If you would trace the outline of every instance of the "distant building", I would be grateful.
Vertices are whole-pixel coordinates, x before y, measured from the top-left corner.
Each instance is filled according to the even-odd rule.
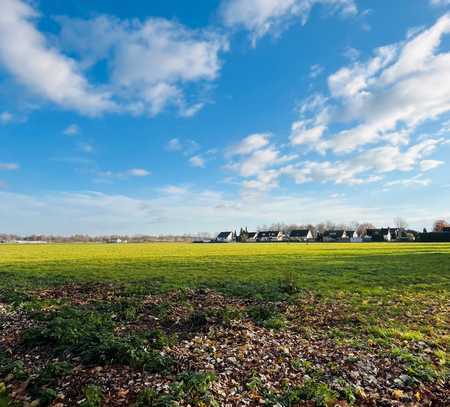
[[[280,231],[259,231],[261,232],[257,232],[255,240],[261,242],[267,242],[282,241],[284,238],[284,233]]]
[[[344,240],[348,238],[347,237],[345,230],[328,230],[323,233],[322,238],[323,236],[323,242],[339,242]]]
[[[252,242],[256,241],[257,233],[258,232],[246,232],[246,241],[248,242]]]
[[[299,230],[294,230],[290,231],[289,236],[289,240],[292,241],[303,242],[308,241],[312,241],[314,238],[312,231],[308,229],[297,229]]]
[[[450,233],[450,226],[446,226],[448,227],[444,227],[442,231],[444,233]]]
[[[359,243],[363,242],[363,240],[360,234],[355,230],[356,231],[346,231],[346,235],[350,242],[355,243]]]
[[[364,241],[370,241],[379,242],[397,240],[399,233],[399,229],[395,228],[382,228],[380,229],[367,229],[366,234],[363,238]]]
[[[233,241],[234,240],[234,236],[233,232],[229,231],[224,231],[226,232],[220,232],[217,236],[215,240],[216,242],[223,243],[229,243]]]

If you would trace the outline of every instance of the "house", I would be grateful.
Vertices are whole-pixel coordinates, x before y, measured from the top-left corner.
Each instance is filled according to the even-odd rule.
[[[127,240],[123,240],[119,238],[115,238],[108,240],[107,244],[108,243],[115,244],[119,244],[128,243],[128,241]]]
[[[323,242],[338,242],[348,238],[347,237],[345,230],[328,230],[323,233]]]
[[[363,240],[360,234],[356,231],[346,231],[346,233],[347,239],[348,239],[353,243],[359,243],[363,242]]]
[[[234,236],[233,232],[229,231],[224,231],[226,232],[220,232],[217,236],[215,240],[216,242],[223,243],[228,243],[233,241],[234,240]]]
[[[414,241],[417,239],[418,233],[417,231],[408,229],[402,229],[398,231],[397,236],[397,240],[405,242],[409,242]]]
[[[289,236],[289,240],[291,241],[302,242],[309,241],[314,239],[314,237],[311,230],[307,229],[301,229],[297,230],[294,230],[290,231]]]
[[[355,237],[355,233],[357,237],[357,235],[356,231],[352,230],[347,230],[345,231],[345,235],[344,239],[346,239],[350,240]]]
[[[365,236],[363,238],[364,241],[370,241],[379,242],[396,240],[398,236],[399,232],[399,229],[393,228],[383,228],[379,229],[367,229]]]
[[[259,242],[272,242],[279,241],[283,240],[284,236],[284,233],[280,231],[260,231],[259,233],[258,231],[255,240]]]
[[[248,232],[247,231],[246,236],[247,241],[256,241],[257,233],[258,232]]]

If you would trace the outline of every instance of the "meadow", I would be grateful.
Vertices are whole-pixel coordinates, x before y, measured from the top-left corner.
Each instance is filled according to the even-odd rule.
[[[307,405],[448,405],[448,368],[450,277],[450,244],[387,243],[357,244],[156,244],[133,244],[0,245],[0,395],[0,405],[80,405],[89,406],[112,405],[160,406],[171,405],[272,405],[284,406]]]

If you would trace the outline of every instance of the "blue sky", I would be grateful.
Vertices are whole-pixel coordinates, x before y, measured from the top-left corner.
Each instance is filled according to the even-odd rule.
[[[413,228],[429,227],[435,218],[450,218],[450,0],[425,0],[369,1],[357,0],[197,0],[194,7],[181,0],[119,2],[67,0],[1,0],[0,9],[0,231],[14,233],[96,234],[113,233],[193,233],[281,222],[302,223],[368,221],[380,226],[392,224],[393,217],[403,216]]]

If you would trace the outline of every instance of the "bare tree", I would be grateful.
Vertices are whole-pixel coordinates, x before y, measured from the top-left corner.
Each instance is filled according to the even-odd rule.
[[[359,236],[364,236],[366,233],[368,229],[374,229],[375,227],[373,224],[369,223],[363,223],[359,224],[357,229],[356,230]]]
[[[444,227],[448,227],[449,225],[446,220],[441,219],[434,221],[433,230],[435,232],[442,232],[444,228]]]

